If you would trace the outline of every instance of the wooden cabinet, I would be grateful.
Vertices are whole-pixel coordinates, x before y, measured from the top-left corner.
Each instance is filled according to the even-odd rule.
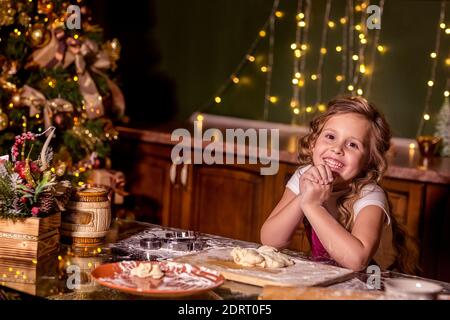
[[[248,241],[259,242],[261,226],[282,196],[287,182],[298,167],[294,164],[280,163],[278,175],[260,176],[260,165],[241,164],[231,165],[173,164],[170,157],[172,145],[153,142],[146,142],[138,137],[121,136],[121,143],[115,147],[112,160],[116,169],[125,172],[127,179],[127,189],[135,200],[131,206],[138,220],[187,229]],[[436,185],[423,182],[386,178],[381,183],[388,194],[392,207],[392,213],[396,216],[397,220],[405,225],[410,234],[420,242],[420,264],[424,271],[424,276],[450,282],[450,189],[448,185]],[[289,248],[309,254],[310,248],[303,225],[299,225]]]
[[[264,205],[264,203],[260,200],[264,198],[265,179],[256,172],[254,168],[236,165],[237,166],[209,166],[195,165],[193,168],[193,182],[192,197],[193,201],[192,212],[190,219],[190,225],[199,231],[244,240],[259,241],[259,230],[258,228],[261,224],[260,219]]]
[[[138,219],[169,226],[199,231],[212,234],[249,241],[259,242],[261,226],[278,200],[273,197],[275,182],[275,176],[261,176],[259,165],[238,164],[234,165],[213,165],[173,164],[170,157],[171,146],[149,143],[139,143],[135,145],[129,140],[116,147],[113,160],[116,168],[124,172],[127,177],[127,189],[136,199],[146,199],[142,211],[137,213]]]
[[[127,190],[133,195],[132,200],[132,205],[135,209],[133,212],[135,218],[142,221],[147,221],[164,225],[170,225],[171,212],[177,212],[179,209],[179,186],[174,184],[170,176],[172,165],[170,158],[170,149],[163,145],[140,143],[137,141],[127,139],[125,143],[122,143],[115,148],[113,155],[113,160],[118,169],[124,172],[127,178]]]
[[[396,179],[384,178],[381,185],[388,195],[388,198],[391,204],[392,213],[396,218],[398,222],[403,224],[407,229],[410,235],[419,241],[420,218],[420,214],[422,210],[422,204],[424,196],[425,184]]]

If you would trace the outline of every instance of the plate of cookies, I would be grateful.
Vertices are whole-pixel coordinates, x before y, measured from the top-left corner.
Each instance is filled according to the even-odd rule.
[[[101,285],[124,292],[139,295],[164,298],[172,298],[188,296],[203,293],[218,287],[224,283],[224,277],[217,272],[204,267],[192,265],[187,263],[180,263],[169,261],[121,261],[123,262],[110,263],[101,265],[94,269],[91,274],[93,279]]]

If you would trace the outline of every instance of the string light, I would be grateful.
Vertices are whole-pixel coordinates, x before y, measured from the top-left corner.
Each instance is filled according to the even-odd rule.
[[[311,113],[313,110],[314,109],[310,106],[309,105],[306,109],[307,114],[308,113]]]
[[[340,22],[342,25],[346,24],[347,20],[345,17],[341,17],[343,18],[340,18]]]
[[[360,71],[360,73],[365,74],[366,73],[366,69],[364,64],[361,64],[359,69]]]
[[[441,23],[440,26],[441,29],[445,29],[446,28],[446,24],[445,23]]]
[[[336,77],[336,81],[339,82],[341,82],[343,80],[343,76],[341,75],[337,75]]]
[[[268,65],[265,86],[264,104],[263,111],[263,119],[268,121],[269,111],[269,102],[271,95],[270,95],[272,80],[272,71],[274,51],[275,33],[275,18],[273,13],[277,11],[279,3],[279,0],[274,0],[272,8],[271,13],[268,20],[268,26],[270,35],[269,40],[267,61]]]
[[[276,10],[275,15],[277,18],[282,18],[284,15],[284,13],[280,11],[277,11]]]
[[[361,44],[367,44],[367,39],[363,38],[364,39],[360,39]]]
[[[448,34],[450,34],[450,28],[446,28],[448,29],[445,29],[445,33]]]
[[[296,43],[292,43],[290,47],[292,50],[298,49],[297,48],[297,44]]]
[[[326,106],[324,104],[320,104],[318,105],[318,109],[320,112],[324,112],[326,110]]]
[[[270,96],[269,99],[270,102],[275,104],[276,103],[278,102],[278,97],[274,96]]]
[[[414,148],[415,150],[415,144],[414,143],[410,143],[409,145],[409,149],[413,150]]]
[[[354,90],[354,86],[352,85],[348,85],[347,89],[350,91],[353,91]]]
[[[328,27],[332,29],[335,27],[335,23],[333,21],[329,21],[328,23]]]
[[[305,17],[304,13],[300,12],[301,13],[297,14],[297,19],[300,20],[304,18]]]
[[[259,36],[263,38],[264,37],[266,36],[266,31],[262,30],[259,32]]]
[[[247,60],[251,62],[254,62],[255,61],[255,57],[251,55],[247,55]]]
[[[447,58],[445,61],[446,66],[447,65],[450,65],[450,58]]]
[[[326,54],[327,53],[327,49],[325,48],[321,48],[320,51],[321,54]]]
[[[297,108],[294,108],[293,110],[294,114],[298,115],[300,112],[301,111]]]
[[[449,97],[450,95],[450,93],[447,89],[445,92],[444,90],[444,95],[445,97]]]
[[[268,71],[268,68],[265,66],[263,66],[259,69],[264,73]]]
[[[425,124],[423,120],[427,121],[431,118],[428,111],[430,107],[430,103],[434,84],[436,77],[437,60],[439,59],[435,59],[440,48],[441,37],[441,33],[440,29],[444,23],[446,7],[446,2],[442,1],[441,3],[439,19],[437,26],[435,40],[434,49],[430,55],[431,58],[433,58],[432,62],[430,78],[427,82],[427,86],[428,86],[426,94],[424,107],[423,114],[423,119],[421,119],[417,130],[417,136],[421,135]],[[447,89],[448,87],[448,81],[447,83]]]
[[[238,77],[233,77],[232,79],[233,83],[238,84],[240,80]]]
[[[354,61],[358,61],[359,59],[358,54],[357,56],[356,54],[352,56],[352,58]]]
[[[316,74],[312,74],[311,77],[311,79],[315,81],[316,79],[317,81],[318,76]]]
[[[359,88],[357,91],[358,96],[359,95],[362,95],[363,94],[363,90]]]
[[[300,72],[296,72],[295,74],[295,78],[300,78],[301,77],[301,73]]]
[[[362,29],[361,24],[360,26],[359,24],[355,26],[355,30],[360,31]]]
[[[306,51],[308,48],[309,47],[305,44],[302,44],[301,46],[301,50]]]
[[[356,5],[355,7],[355,11],[359,12],[363,10],[362,9],[361,5]]]
[[[297,85],[299,81],[297,78],[293,78],[292,80],[292,84],[293,84]]]
[[[301,50],[297,49],[294,51],[294,53],[296,58],[300,58],[302,54],[301,55]]]
[[[298,24],[298,26],[303,28],[306,27],[306,22],[304,21],[300,21]]]
[[[342,46],[336,46],[336,48],[335,48],[337,52],[341,52],[342,50]]]
[[[378,44],[377,49],[381,54],[381,52],[385,52],[385,47],[381,45],[379,45]]]
[[[221,103],[222,99],[220,97],[216,96],[214,100],[217,104]]]

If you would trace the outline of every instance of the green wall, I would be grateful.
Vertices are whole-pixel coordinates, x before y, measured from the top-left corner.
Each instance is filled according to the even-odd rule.
[[[156,41],[162,56],[162,69],[175,80],[177,98],[180,110],[178,117],[184,119],[207,103],[232,72],[248,49],[271,10],[273,0],[155,0],[156,20]],[[422,1],[386,0],[381,29],[380,42],[387,47],[387,53],[377,56],[370,98],[386,115],[396,136],[414,138],[416,133],[424,105],[427,85],[431,70],[431,59],[428,54],[433,51],[441,1]],[[279,102],[270,106],[269,121],[291,123],[292,115],[289,104],[292,92],[293,52],[289,47],[295,38],[295,19],[297,0],[280,0],[280,9],[285,14],[276,24],[272,94],[279,97]],[[222,97],[222,104],[213,104],[206,112],[252,119],[263,119],[265,75],[259,71],[260,63],[252,63],[243,68],[240,85],[232,86]],[[335,81],[336,74],[340,73],[341,57],[333,50],[342,40],[342,27],[337,23],[337,27],[329,32],[328,52],[325,59],[323,79],[324,83],[323,97],[326,102],[339,93],[340,86]],[[434,86],[430,113],[432,117],[425,127],[425,132],[433,133],[433,120],[443,101],[443,94],[449,67],[445,67],[444,61],[449,55],[450,36],[442,32],[441,47],[437,71],[437,80]],[[319,43],[325,0],[313,0],[311,24],[309,36],[311,48],[307,56],[306,69],[307,74],[315,73],[320,47]],[[336,0],[332,2],[331,19],[336,22],[344,15],[345,1]],[[267,57],[268,39],[261,43],[256,52],[257,62],[263,63]],[[306,92],[307,104],[315,103],[315,88],[307,84],[312,82],[307,80]],[[373,29],[369,34],[369,42],[372,37]],[[449,3],[446,14],[450,15]],[[450,18],[445,20],[450,24]]]

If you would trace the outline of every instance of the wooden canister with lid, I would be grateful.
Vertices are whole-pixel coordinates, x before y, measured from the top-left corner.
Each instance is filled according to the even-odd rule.
[[[78,190],[72,197],[67,207],[67,211],[62,214],[62,227],[61,233],[64,240],[76,245],[96,245],[102,242],[110,226],[111,218],[111,204],[108,198],[108,189],[99,187],[91,187]]]

